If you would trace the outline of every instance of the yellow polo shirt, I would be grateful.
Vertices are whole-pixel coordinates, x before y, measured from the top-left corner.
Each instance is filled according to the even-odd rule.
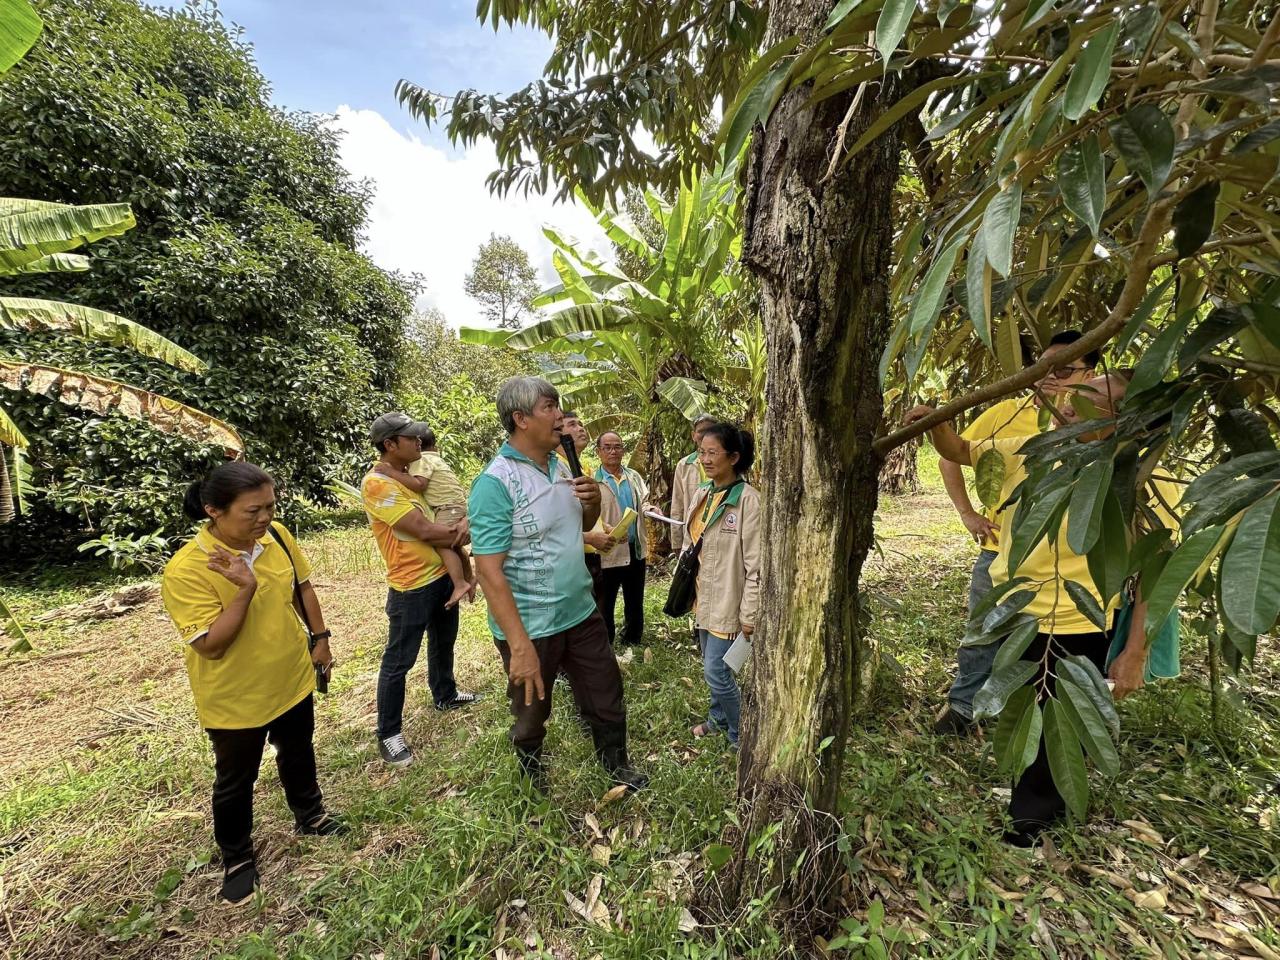
[[[429,521],[434,521],[434,513],[422,496],[386,476],[371,470],[363,479],[361,487],[364,508],[387,570],[387,583],[393,590],[406,591],[426,586],[446,573],[439,555],[430,544],[395,530],[394,525],[412,510],[419,509]]]
[[[1015,572],[1008,569],[1008,558],[1013,534],[1012,513],[1009,509],[1009,523],[1001,524],[997,556],[991,566],[992,583],[996,586],[1006,582],[1013,576],[1027,577],[1031,580],[1017,589],[1035,590],[1037,596],[1022,610],[1040,619],[1040,632],[1065,635],[1096,633],[1100,629],[1081,612],[1064,588],[1067,580],[1078,582],[1101,603],[1100,594],[1089,571],[1086,557],[1073,552],[1067,541],[1068,519],[1064,516],[1056,538],[1042,538]],[[980,453],[995,449],[1005,460],[1005,478],[1000,497],[1003,503],[1026,477],[1025,458],[1018,452],[1027,438],[1016,437],[983,441],[971,445],[971,454],[975,462]],[[1111,606],[1117,605],[1114,597]]]
[[[213,660],[201,656],[190,644],[205,634],[241,589],[206,564],[216,544],[227,547],[209,533],[207,523],[167,562],[162,579],[162,600],[184,643],[187,670],[200,724],[207,729],[244,729],[264,726],[306,698],[314,690],[315,681],[306,632],[293,606],[294,567],[285,551],[269,533],[262,536],[248,556],[258,584],[238,634],[221,659]],[[312,576],[309,561],[283,524],[273,523],[297,566],[298,582],[304,582]]]
[[[987,440],[1029,436],[1039,433],[1038,410],[1031,397],[1006,399],[993,405],[982,413],[959,435],[972,444]],[[991,522],[1004,529],[1003,514],[997,508],[984,506],[981,512]],[[998,549],[998,541],[988,537],[981,545],[981,549],[992,550]],[[976,465],[979,456],[973,454],[972,461]]]

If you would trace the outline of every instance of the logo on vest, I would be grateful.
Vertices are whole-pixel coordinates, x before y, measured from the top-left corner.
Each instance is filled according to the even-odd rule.
[[[736,511],[729,511],[724,514],[723,524],[726,531],[732,532],[736,532],[738,528],[738,515]]]

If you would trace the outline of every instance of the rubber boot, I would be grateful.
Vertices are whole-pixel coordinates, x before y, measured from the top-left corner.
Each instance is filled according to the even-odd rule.
[[[548,791],[548,779],[543,760],[543,750],[541,746],[531,750],[516,747],[516,752],[518,761],[522,776],[527,780],[536,794],[545,795]]]
[[[626,739],[626,728],[625,723],[598,727],[593,730],[597,756],[616,784],[625,785],[628,792],[635,792],[646,787],[650,781],[647,776],[630,766],[628,757]]]

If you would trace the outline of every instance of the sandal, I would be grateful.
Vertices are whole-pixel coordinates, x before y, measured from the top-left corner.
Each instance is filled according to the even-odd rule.
[[[717,730],[710,723],[702,722],[690,728],[690,732],[695,738],[700,739],[710,735]]]
[[[295,828],[299,835],[323,836],[345,835],[350,831],[343,823],[326,813],[310,823],[306,824],[298,823]]]
[[[237,904],[242,902],[253,894],[258,885],[259,876],[256,870],[256,864],[252,859],[226,869],[220,892],[220,896],[224,903],[231,905]]]

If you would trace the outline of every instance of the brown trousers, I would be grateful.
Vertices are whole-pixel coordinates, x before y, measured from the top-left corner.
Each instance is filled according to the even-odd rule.
[[[532,639],[540,660],[544,697],[526,705],[526,690],[508,682],[508,694],[513,721],[509,737],[518,750],[532,752],[541,747],[552,707],[552,692],[556,676],[562,669],[567,674],[575,701],[583,718],[591,727],[598,742],[602,731],[625,730],[626,713],[622,677],[602,618],[597,610],[581,623],[565,631]],[[510,651],[506,642],[494,638],[506,669],[509,673]]]

